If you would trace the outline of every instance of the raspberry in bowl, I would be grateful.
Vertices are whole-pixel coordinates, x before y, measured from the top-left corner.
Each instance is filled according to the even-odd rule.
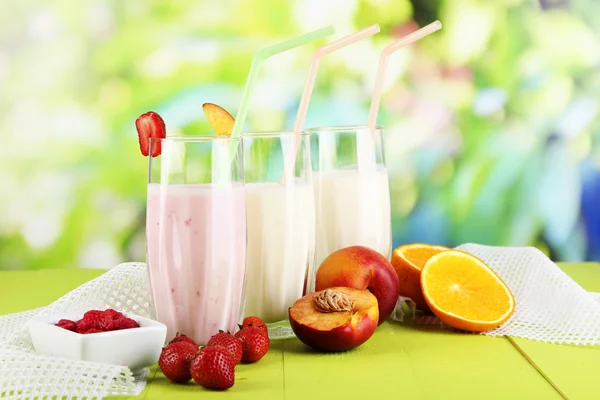
[[[88,334],[113,331],[124,329],[139,328],[139,324],[133,319],[126,316],[122,313],[113,309],[107,309],[105,310],[90,310],[84,313],[83,317],[76,321],[64,318],[60,320],[54,325],[80,334]]]
[[[35,317],[29,321],[28,327],[36,353],[52,356],[104,363],[129,367],[134,373],[157,362],[166,338],[166,326],[159,322],[133,314],[110,309],[104,310],[89,310],[84,313],[68,313]]]

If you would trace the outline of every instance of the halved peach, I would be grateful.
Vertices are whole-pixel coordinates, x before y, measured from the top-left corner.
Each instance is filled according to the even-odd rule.
[[[204,103],[202,107],[205,114],[207,118],[209,123],[217,136],[226,136],[231,135],[235,121],[234,117],[230,113],[220,106],[212,103]]]
[[[311,293],[297,300],[288,310],[290,323],[292,329],[301,342],[318,350],[331,352],[350,350],[366,342],[374,333],[378,325],[379,312],[377,298],[368,291],[344,287],[334,287]]]

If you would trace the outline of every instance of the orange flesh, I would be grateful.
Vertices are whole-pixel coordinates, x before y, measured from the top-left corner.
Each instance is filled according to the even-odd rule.
[[[402,248],[397,249],[398,254],[407,261],[412,266],[417,268],[420,270],[424,267],[425,263],[433,256],[440,253],[440,252],[450,250],[450,249],[445,247],[439,246],[435,246],[420,244],[412,244],[406,246]]]
[[[459,251],[451,250],[432,257],[427,263],[421,274],[421,284],[424,295],[429,305],[433,310],[476,323],[481,322],[493,322],[506,320],[514,310],[514,298],[509,289],[495,273],[480,260],[468,254]]]

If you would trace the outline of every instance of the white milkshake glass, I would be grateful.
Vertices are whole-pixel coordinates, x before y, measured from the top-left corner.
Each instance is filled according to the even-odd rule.
[[[383,149],[383,129],[377,125],[373,130],[367,126],[349,126],[347,127],[323,127],[306,130],[310,140],[315,200],[316,220],[316,243],[315,272],[326,257],[335,251],[347,247],[357,245],[368,247],[377,251],[389,259],[391,255],[391,220],[389,184]],[[314,273],[310,278],[310,290],[314,290]]]
[[[169,137],[162,139],[151,139],[150,155],[154,146],[161,146],[162,155],[149,159],[146,230],[147,240],[147,263],[157,320],[167,325],[167,342],[178,333],[185,334],[203,346],[219,330],[234,332],[241,321],[246,259],[246,217],[242,154],[239,150],[232,162],[228,151],[229,137],[195,137]]]
[[[275,339],[294,336],[288,322],[288,309],[295,301],[306,293],[308,277],[313,274],[315,243],[315,212],[308,135],[288,132],[242,134],[246,199],[247,229],[247,244],[246,279],[244,316],[258,316],[267,323],[270,338]],[[296,142],[297,153],[287,179],[283,179],[284,173],[284,157],[290,150]]]

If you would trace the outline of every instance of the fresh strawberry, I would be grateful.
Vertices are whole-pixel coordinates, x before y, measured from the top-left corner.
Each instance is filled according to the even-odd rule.
[[[139,143],[141,152],[145,156],[149,156],[150,138],[166,138],[166,129],[164,121],[157,112],[150,111],[141,115],[137,118],[135,123],[138,134]],[[151,157],[155,157],[161,154],[161,144],[159,140],[153,147]]]
[[[228,332],[220,331],[211,337],[208,342],[207,346],[219,345],[224,347],[231,353],[232,359],[235,365],[239,364],[242,358],[243,350],[241,341]]]
[[[196,342],[194,340],[187,336],[178,332],[177,331],[176,336],[168,343],[170,344],[178,342],[188,342],[196,346],[198,346]]]
[[[244,328],[238,331],[235,335],[242,343],[243,353],[242,362],[247,363],[251,363],[259,361],[269,350],[270,342],[269,336],[265,334],[261,328],[250,326],[251,327]]]
[[[159,358],[159,366],[164,375],[170,380],[177,383],[188,382],[191,378],[190,367],[191,363],[198,351],[198,347],[188,342],[177,342],[168,345],[163,349]]]
[[[244,318],[243,322],[239,329],[241,329],[249,327],[254,327],[259,328],[262,330],[268,335],[268,329],[266,325],[263,320],[258,317],[254,316],[249,316]]]
[[[235,379],[235,365],[229,351],[225,348],[219,345],[203,347],[192,362],[190,369],[191,375],[195,382],[206,388],[218,390],[224,390],[233,386]]]
[[[77,332],[77,325],[74,321],[66,319],[60,319],[55,325],[64,329],[71,330],[69,331]]]

